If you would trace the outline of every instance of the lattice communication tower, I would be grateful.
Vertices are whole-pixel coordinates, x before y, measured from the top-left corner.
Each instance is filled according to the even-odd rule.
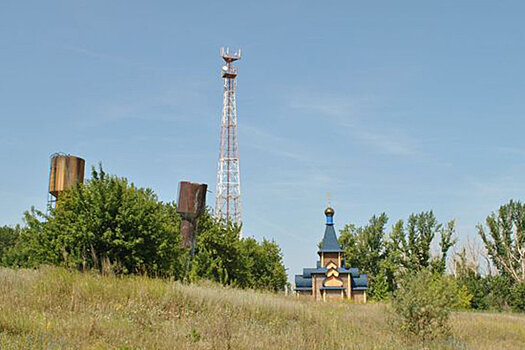
[[[237,128],[237,113],[235,95],[236,78],[238,73],[238,68],[233,66],[233,62],[241,59],[241,50],[232,53],[228,48],[221,48],[220,53],[225,63],[221,71],[224,82],[223,105],[221,124],[220,143],[220,152],[218,164],[215,212],[216,217],[230,223],[241,225],[241,196]]]

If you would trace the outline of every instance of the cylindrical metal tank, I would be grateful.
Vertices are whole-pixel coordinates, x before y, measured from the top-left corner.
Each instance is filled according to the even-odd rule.
[[[194,216],[198,216],[201,215],[205,208],[206,204],[206,200],[207,184],[194,183],[183,181],[179,182],[179,198],[177,204],[177,212]]]
[[[51,163],[49,183],[49,193],[56,198],[58,197],[60,193],[75,186],[78,183],[83,183],[84,179],[85,160],[79,157],[58,153],[51,155]]]
[[[181,214],[182,218],[181,225],[182,247],[192,247],[192,251],[191,255],[193,255],[197,222],[198,217],[204,212],[206,205],[206,200],[207,184],[193,183],[183,181],[179,183],[179,196],[177,204],[177,212]]]

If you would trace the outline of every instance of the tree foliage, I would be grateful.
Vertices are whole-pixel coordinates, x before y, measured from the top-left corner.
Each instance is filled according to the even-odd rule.
[[[276,291],[284,288],[287,283],[287,275],[284,267],[282,251],[276,242],[265,239],[259,244],[254,238],[247,238],[242,241],[242,248],[243,254],[246,258],[247,270],[251,272],[248,280],[247,286],[258,289],[264,289]]]
[[[454,232],[454,221],[450,221],[445,227],[437,221],[432,211],[415,214],[411,214],[406,224],[401,220],[396,223],[393,228],[388,245],[389,252],[393,259],[404,269],[410,271],[417,271],[427,267],[431,267],[440,272],[444,272],[446,264],[446,259],[448,251],[455,241],[452,237]],[[433,257],[431,253],[431,243],[438,234],[440,237],[440,256]]]
[[[172,203],[165,204],[158,201],[156,195],[149,189],[138,188],[123,178],[108,175],[101,168],[92,170],[92,179],[61,195],[56,209],[52,210],[49,216],[35,210],[26,213],[25,220],[31,239],[29,248],[32,261],[26,261],[25,265],[31,266],[40,263],[46,263],[84,269],[98,269],[109,268],[118,273],[146,273],[152,275],[166,276],[180,270],[180,254],[178,229],[180,220]]]
[[[80,269],[96,269],[120,274],[141,273],[156,276],[170,276],[179,279],[209,279],[220,283],[246,288],[282,289],[286,283],[286,275],[279,246],[274,242],[264,240],[260,243],[252,238],[240,239],[240,228],[217,222],[207,212],[200,221],[194,258],[189,271],[189,250],[180,247],[180,218],[174,203],[161,203],[151,189],[138,188],[124,178],[107,175],[100,165],[98,169],[93,168],[91,179],[64,193],[59,199],[58,206],[47,215],[33,208],[24,215],[25,229],[0,228],[0,257],[6,266],[35,267],[41,264],[51,264]]]
[[[348,224],[340,231],[339,242],[344,251],[346,265],[349,267],[357,267],[362,271],[369,274],[369,283],[370,287],[369,292],[370,296],[380,299],[386,298],[388,291],[386,277],[383,272],[383,263],[386,254],[385,243],[386,234],[385,230],[388,218],[384,212],[378,216],[374,215],[365,227],[358,227],[352,224]]]
[[[480,268],[478,264],[468,260],[466,256],[466,250],[463,249],[453,257],[454,273],[455,277],[460,285],[465,287],[472,297],[470,306],[474,309],[499,311],[512,309],[512,310],[521,312],[525,311],[525,304],[524,283],[517,283],[511,279],[508,275],[501,274],[497,275],[489,275],[485,276],[480,273]]]
[[[493,213],[486,218],[486,228],[482,225],[478,225],[478,232],[493,263],[501,274],[507,276],[516,283],[525,283],[525,205],[518,201],[512,201],[500,207],[497,213]]]
[[[190,275],[192,280],[203,278],[225,284],[239,286],[243,285],[242,281],[247,280],[246,271],[243,267],[243,261],[245,258],[241,253],[240,227],[225,225],[217,225],[211,216],[207,214],[199,221],[199,231],[196,242],[195,255],[192,262],[192,269]]]
[[[19,239],[21,232],[20,226],[12,227],[6,226],[2,226],[4,227],[0,227],[0,265],[9,265],[9,260],[8,256],[9,256],[8,252],[14,247]]]
[[[386,231],[386,227],[388,220],[387,215],[383,213],[378,216],[374,215],[365,227],[357,227],[351,224],[347,225],[341,230],[339,241],[345,253],[347,266],[358,268],[369,275],[369,293],[371,297],[381,300],[386,298],[397,289],[397,280],[399,276],[409,272],[417,271],[428,268],[440,273],[445,272],[446,260],[449,249],[456,242],[453,238],[454,230],[454,222],[450,221],[446,226],[438,223],[432,211],[410,215],[406,223],[400,220],[395,223],[389,235]],[[439,236],[440,254],[436,256],[431,253],[432,243]]]
[[[344,250],[347,264],[358,267],[363,270],[375,276],[380,272],[380,261],[384,258],[385,250],[384,248],[385,230],[388,218],[384,212],[378,216],[374,215],[369,221],[367,225],[363,227],[357,227],[354,225],[346,225],[340,232],[340,236],[339,241]]]
[[[228,225],[218,225],[207,213],[200,221],[194,257],[190,274],[192,280],[204,278],[225,284],[245,288],[265,289],[277,291],[283,289],[287,282],[287,278],[281,250],[276,243],[265,239],[260,243],[253,238],[240,239],[240,227]]]

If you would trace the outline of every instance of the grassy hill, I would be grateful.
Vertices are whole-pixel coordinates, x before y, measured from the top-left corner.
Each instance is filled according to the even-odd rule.
[[[389,326],[388,307],[382,304],[316,303],[284,296],[225,288],[213,285],[184,285],[179,283],[142,277],[105,277],[94,274],[71,272],[55,268],[44,268],[39,270],[18,270],[0,269],[0,349],[104,349],[108,348],[127,349],[361,349],[421,348],[418,344],[407,345]],[[462,312],[452,315],[453,339],[446,342],[429,344],[429,348],[472,349],[525,349],[525,315]]]

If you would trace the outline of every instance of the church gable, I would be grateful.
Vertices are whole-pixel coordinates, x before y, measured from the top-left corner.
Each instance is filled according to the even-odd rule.
[[[323,286],[328,287],[343,287],[343,281],[339,278],[335,276],[332,275],[324,280]]]
[[[332,261],[330,261],[326,266],[326,267],[329,271],[330,272],[331,270],[335,270],[336,273],[338,271],[336,270],[338,267],[336,263]]]

